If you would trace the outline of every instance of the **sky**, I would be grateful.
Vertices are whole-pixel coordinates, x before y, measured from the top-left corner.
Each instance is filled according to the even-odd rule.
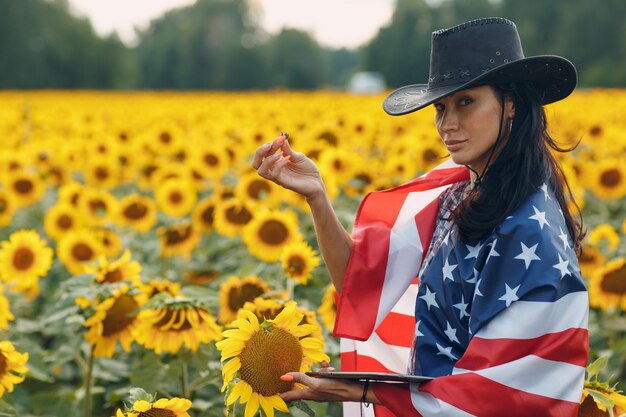
[[[375,36],[379,28],[390,22],[395,1],[391,0],[248,0],[259,4],[261,11],[260,25],[271,34],[278,33],[282,27],[296,28],[311,33],[319,43],[325,46],[337,48],[343,47],[352,48],[362,45]],[[127,45],[132,45],[136,40],[134,27],[146,27],[151,20],[174,8],[193,4],[196,0],[69,0],[74,14],[88,17],[97,33],[105,36],[115,31]]]

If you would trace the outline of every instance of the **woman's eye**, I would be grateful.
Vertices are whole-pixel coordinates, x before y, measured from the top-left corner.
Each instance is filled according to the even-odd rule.
[[[437,103],[436,104],[435,102],[434,107],[437,111],[443,111],[445,107],[444,106],[444,105]]]
[[[469,98],[463,98],[458,102],[462,105],[467,105],[471,103],[472,103],[473,100]]]

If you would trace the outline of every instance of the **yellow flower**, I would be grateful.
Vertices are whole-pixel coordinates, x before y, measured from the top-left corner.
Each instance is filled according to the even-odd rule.
[[[230,158],[227,152],[223,148],[220,143],[213,142],[210,146],[202,147],[198,150],[194,150],[191,156],[191,164],[192,168],[197,169],[203,177],[213,178],[211,179],[219,180],[228,169],[230,166]]]
[[[25,378],[23,375],[29,370],[25,365],[29,357],[28,353],[18,353],[12,343],[8,341],[0,341],[0,399],[4,394],[5,390],[8,392],[13,392],[14,385],[23,382]]]
[[[174,155],[182,149],[184,145],[185,133],[179,125],[171,121],[163,121],[146,132],[141,138],[148,147],[158,155]]]
[[[7,329],[9,325],[9,321],[13,321],[15,317],[14,317],[10,310],[9,302],[4,295],[4,291],[2,286],[0,286],[0,329]]]
[[[256,315],[260,322],[264,320],[271,320],[276,318],[278,314],[280,314],[289,302],[288,301],[270,298],[269,299],[258,297],[251,302],[246,302],[242,308],[238,311],[237,316],[238,319],[245,318],[244,311],[249,311]],[[298,307],[298,311],[303,315],[303,320],[298,324],[306,324],[311,325],[315,328],[311,331],[311,336],[322,338],[322,328],[318,321],[314,311],[310,311],[303,307]]]
[[[112,262],[108,261],[105,256],[100,256],[99,259],[98,264],[94,266],[85,266],[85,272],[93,274],[96,276],[96,282],[111,284],[124,281],[128,281],[137,287],[141,285],[140,272],[141,274],[142,268],[140,263],[136,261],[131,261],[131,254],[130,250],[126,250],[120,258]]]
[[[181,288],[180,284],[166,279],[154,279],[146,283],[138,283],[138,287],[141,291],[147,295],[149,299],[161,293],[166,293],[172,296],[180,295]]]
[[[117,156],[104,156],[90,157],[89,162],[84,168],[85,182],[91,186],[104,188],[105,189],[111,189],[118,185],[120,181],[120,172],[117,160]]]
[[[58,195],[58,203],[64,202],[74,207],[78,208],[78,204],[80,197],[85,190],[85,186],[77,182],[70,182],[63,185],[59,188]]]
[[[27,291],[33,287],[37,286],[38,278],[46,275],[52,264],[53,257],[53,253],[52,249],[48,248],[45,241],[41,239],[37,232],[33,230],[20,230],[10,235],[9,240],[1,242],[0,253],[0,276],[5,282],[9,282],[17,291]]]
[[[622,416],[626,413],[626,397],[614,389],[608,387],[608,384],[600,384],[596,382],[585,381],[579,408],[578,413],[578,417],[597,417],[610,415],[606,407],[598,397],[598,394],[603,397],[613,401],[614,407],[612,411],[612,415],[617,417]]]
[[[318,313],[325,327],[332,331],[334,328],[336,317],[336,299],[335,301],[336,291],[334,285],[331,283],[325,292],[321,303],[318,309]]]
[[[298,241],[285,247],[281,255],[281,259],[282,265],[287,276],[297,281],[302,284],[306,284],[308,280],[311,276],[311,272],[320,264],[320,259],[316,251],[311,248],[305,241]]]
[[[187,412],[193,403],[189,399],[175,397],[170,399],[160,399],[153,403],[143,400],[139,400],[135,401],[131,409],[124,413],[119,408],[116,413],[116,417],[190,417]]]
[[[117,200],[112,194],[104,190],[93,187],[85,187],[82,192],[78,200],[78,207],[82,215],[82,220],[88,225],[101,225],[114,219],[116,215],[117,207]]]
[[[619,244],[620,238],[618,234],[612,226],[608,224],[604,223],[599,225],[592,230],[589,234],[589,243],[596,246],[602,241],[606,242],[610,251],[614,252]]]
[[[298,220],[295,214],[290,211],[283,211],[273,210],[271,211],[262,211],[256,214],[253,219],[243,230],[243,239],[249,251],[258,258],[268,262],[273,262],[279,260],[283,249],[287,246],[302,239],[298,229]]]
[[[357,162],[351,151],[340,148],[327,148],[320,154],[319,167],[320,171],[323,175],[334,179],[340,183],[344,183],[353,177],[355,171],[358,166]]]
[[[231,198],[231,199],[218,203],[214,212],[214,225],[217,232],[228,237],[235,237],[241,234],[244,227],[252,221],[254,211],[250,204],[242,200]]]
[[[324,339],[310,336],[315,327],[308,324],[299,324],[304,316],[297,311],[296,302],[288,302],[282,312],[272,320],[265,320],[260,324],[255,314],[243,309],[243,317],[232,322],[234,328],[224,331],[224,339],[216,344],[221,353],[221,360],[224,364],[222,370],[224,380],[223,391],[230,386],[225,405],[229,406],[238,400],[242,404],[246,403],[245,416],[252,417],[261,407],[266,417],[274,417],[274,410],[288,412],[288,408],[279,394],[296,388],[293,382],[282,381],[279,377],[287,372],[308,371],[313,363],[330,359],[323,353]]]
[[[156,205],[153,200],[148,197],[134,193],[123,198],[119,201],[118,208],[117,224],[124,226],[128,226],[139,232],[144,232],[149,230],[157,223],[157,212]]]
[[[243,307],[246,302],[251,302],[256,298],[270,291],[270,288],[266,282],[261,280],[255,275],[250,275],[242,278],[241,279],[235,276],[230,276],[225,282],[221,284],[219,292],[219,301],[220,309],[218,317],[221,323],[227,324],[236,319],[238,311]]]
[[[178,352],[183,344],[189,349],[194,352],[199,348],[200,344],[204,344],[221,339],[221,329],[210,312],[205,308],[192,300],[179,296],[167,298],[157,309],[148,309],[141,311],[138,315],[139,325],[135,332],[136,341],[141,345],[159,354],[163,352],[174,354]]]
[[[24,207],[32,204],[38,201],[43,195],[45,193],[46,187],[44,183],[37,174],[27,171],[19,171],[17,172],[11,172],[6,180],[6,190],[14,199],[18,207]]]
[[[123,248],[122,243],[120,238],[114,231],[107,228],[101,227],[96,227],[91,229],[95,237],[99,240],[102,245],[104,255],[109,258],[113,258],[117,256]]]
[[[17,204],[14,200],[14,197],[4,189],[0,189],[0,226],[6,226],[10,224],[17,209]]]
[[[604,257],[598,248],[583,243],[582,254],[578,258],[579,264],[583,277],[590,278],[596,269],[603,265],[605,261]]]
[[[190,259],[191,252],[196,248],[200,240],[200,233],[198,232],[193,224],[181,224],[177,225],[173,225],[166,228],[161,227],[157,230],[160,237],[161,249],[161,256],[166,257],[181,256],[186,260]]]
[[[589,171],[588,186],[593,193],[597,196],[604,199],[618,199],[626,196],[626,168],[620,160],[613,158],[603,158],[601,161],[597,162],[595,167]]]
[[[197,194],[195,188],[191,182],[182,179],[170,178],[155,188],[155,195],[158,206],[160,210],[169,215],[175,217],[179,217],[184,216],[190,212],[194,206],[197,200]]]
[[[145,295],[142,294],[136,295],[129,294],[129,289],[128,285],[124,285],[114,290],[112,296],[101,302],[95,304],[95,313],[84,322],[84,326],[89,328],[85,336],[88,342],[94,346],[94,356],[99,357],[109,357],[113,356],[118,340],[124,351],[128,352],[134,339],[133,332],[138,324],[138,319],[135,313],[138,308],[145,303]]]
[[[86,263],[95,261],[100,255],[104,254],[104,249],[100,239],[87,229],[80,229],[69,233],[59,240],[57,248],[58,257],[69,272],[75,275],[83,273],[85,264]]]
[[[281,189],[274,183],[264,178],[259,176],[257,172],[253,171],[242,175],[235,189],[235,194],[238,199],[261,204],[265,207],[273,207],[277,206],[280,200],[280,195]]]
[[[192,219],[194,224],[202,233],[206,233],[210,232],[213,228],[214,224],[214,216],[216,204],[216,199],[212,196],[203,199],[197,204],[192,213]]]
[[[81,215],[77,213],[76,207],[75,207],[64,201],[59,201],[46,212],[44,220],[44,229],[47,235],[54,240],[58,240],[71,231],[75,231],[84,226]]]
[[[591,275],[591,279],[589,283],[589,289],[590,305],[593,307],[598,307],[606,311],[621,306],[622,310],[626,310],[626,259],[620,257],[615,259],[600,267]]]

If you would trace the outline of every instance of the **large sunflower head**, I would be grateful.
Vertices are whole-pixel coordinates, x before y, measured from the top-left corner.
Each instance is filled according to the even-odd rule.
[[[162,227],[157,230],[160,237],[161,249],[161,256],[166,257],[181,256],[185,259],[189,259],[192,251],[197,247],[200,241],[200,234],[196,227],[191,223],[184,224],[179,224],[166,227]]]
[[[84,322],[84,326],[90,328],[86,334],[86,338],[94,347],[94,355],[97,357],[109,357],[113,356],[117,342],[119,341],[124,351],[128,352],[134,339],[133,332],[136,327],[138,322],[136,314],[137,310],[145,303],[146,298],[143,293],[135,294],[129,293],[129,285],[123,285],[114,289],[111,296],[100,302],[95,302],[95,313]]]
[[[106,284],[113,284],[126,281],[131,283],[138,288],[141,284],[140,274],[142,270],[141,264],[137,261],[131,261],[131,251],[126,250],[120,258],[111,262],[104,256],[100,256],[97,264],[93,266],[89,265],[85,267],[85,272],[94,274],[96,282]]]
[[[626,259],[620,257],[613,260],[600,267],[591,275],[591,279],[589,283],[589,289],[590,305],[593,307],[598,307],[606,311],[621,306],[622,310],[626,310]]]
[[[117,223],[122,226],[128,226],[137,231],[142,232],[150,230],[157,222],[157,212],[156,205],[153,200],[148,197],[134,193],[122,198],[119,202],[117,214]]]
[[[10,235],[9,240],[1,242],[0,253],[0,277],[7,282],[18,291],[27,290],[37,285],[38,278],[46,275],[52,264],[53,257],[53,253],[52,249],[48,248],[45,241],[41,239],[37,232],[33,230],[20,230]]]
[[[70,273],[75,274],[79,274],[84,272],[85,264],[96,260],[99,256],[104,254],[104,248],[100,239],[92,232],[86,229],[82,229],[69,233],[59,240],[57,248],[58,256],[60,260]]]
[[[297,241],[285,247],[281,255],[281,262],[285,272],[288,277],[297,281],[302,284],[306,284],[311,275],[312,271],[320,264],[320,259],[316,251],[312,248],[304,241]]]
[[[598,373],[606,366],[607,362],[608,356],[601,356],[592,363],[587,366],[587,377],[585,380],[578,413],[578,417],[600,417],[623,416],[626,412],[626,397],[616,387],[617,384],[610,386],[608,382],[602,382],[598,380]]]
[[[175,397],[174,398],[168,399],[163,398],[153,402],[154,401],[139,400],[135,401],[131,407],[124,412],[120,409],[117,410],[116,417],[191,417],[187,412],[193,403],[189,399]]]
[[[235,189],[236,196],[242,200],[251,201],[255,203],[260,203],[267,207],[272,207],[277,205],[280,200],[280,188],[274,183],[260,176],[254,171],[243,174],[239,179],[239,181]]]
[[[2,397],[5,391],[13,392],[14,385],[23,382],[25,378],[23,375],[29,370],[25,365],[29,357],[28,353],[21,353],[16,351],[12,343],[8,341],[0,341],[0,398]]]
[[[285,247],[302,239],[298,229],[298,220],[296,215],[290,211],[267,210],[256,213],[251,222],[247,225],[243,231],[243,239],[249,251],[258,258],[267,262],[273,262],[279,260]]]
[[[290,302],[284,299],[256,297],[252,302],[246,302],[243,307],[243,308],[238,311],[237,318],[244,318],[244,311],[249,311],[256,315],[260,323],[264,320],[271,320],[276,318]],[[312,325],[314,328],[310,335],[317,337],[322,338],[322,328],[317,319],[315,312],[302,307],[298,307],[298,311],[303,315],[302,321],[298,324],[305,324]]]
[[[212,341],[221,340],[221,327],[217,324],[215,319],[206,306],[199,301],[181,296],[162,295],[153,299],[150,306],[139,313],[138,318],[140,324],[135,333],[136,341],[141,345],[158,353],[165,352],[176,354],[184,344],[189,349],[194,352],[199,348],[200,344],[206,344]]]
[[[251,275],[241,278],[234,276],[230,276],[225,282],[221,284],[219,292],[219,301],[220,309],[218,317],[221,323],[227,324],[236,319],[238,311],[243,307],[246,302],[251,302],[256,298],[270,291],[270,287],[265,281],[261,280],[255,275]]]
[[[245,416],[253,416],[260,406],[268,417],[274,417],[274,409],[288,413],[287,405],[280,397],[280,393],[296,388],[293,382],[281,381],[280,376],[288,372],[301,371],[308,371],[313,363],[330,359],[323,351],[324,345],[323,339],[310,336],[315,326],[301,323],[303,316],[298,310],[295,302],[289,302],[276,318],[259,323],[256,315],[243,309],[243,317],[234,321],[233,328],[223,332],[224,339],[216,344],[221,353],[221,362],[228,361],[223,365],[222,372],[224,380],[223,390],[230,386],[230,391],[226,400],[228,407],[238,400],[242,404],[246,403]]]
[[[216,200],[212,195],[200,201],[193,210],[192,217],[193,222],[201,232],[206,233],[210,232],[213,229],[214,223]]]

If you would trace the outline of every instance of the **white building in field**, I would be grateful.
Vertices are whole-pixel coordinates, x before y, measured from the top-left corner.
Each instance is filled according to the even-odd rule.
[[[386,85],[384,78],[379,72],[369,71],[361,71],[352,75],[347,84],[346,88],[349,92],[359,94],[376,94],[385,91]]]

